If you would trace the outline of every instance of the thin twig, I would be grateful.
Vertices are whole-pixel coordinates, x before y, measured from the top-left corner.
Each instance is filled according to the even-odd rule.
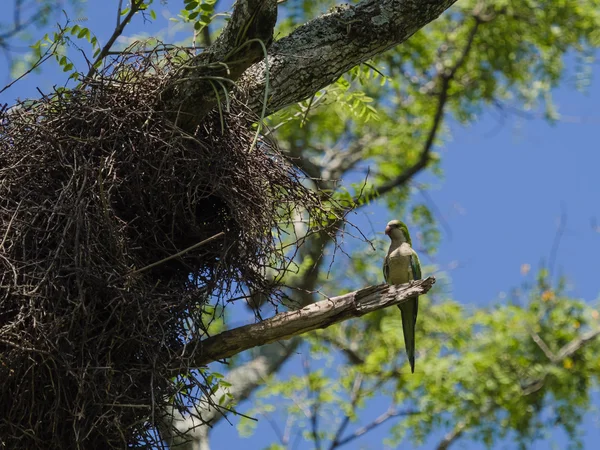
[[[550,361],[554,364],[558,361],[556,356],[550,349],[542,338],[532,329],[530,329],[529,332],[533,340],[538,346]]]
[[[308,357],[304,353],[303,364],[303,368],[305,373],[307,397],[309,402],[309,410],[308,412],[311,425],[311,432],[314,442],[315,450],[321,450],[321,444],[319,434],[319,425],[318,421],[320,404],[318,402],[319,392],[319,388],[313,389],[311,385],[310,374],[310,366]],[[311,400],[311,395],[312,397],[312,403]]]
[[[202,246],[212,241],[225,235],[225,232],[221,232],[213,236],[191,246],[184,249],[174,254],[162,259],[144,267],[130,272],[123,276],[129,276],[140,273],[183,255],[190,251]]]
[[[97,66],[100,61],[105,58],[118,37],[122,34],[125,28],[144,3],[144,0],[131,0],[131,9],[125,18],[121,21],[117,20],[117,25],[111,36],[94,61],[87,74],[85,79],[90,79],[97,71]],[[121,4],[120,2],[119,7],[120,9]]]
[[[553,242],[549,256],[548,267],[548,279],[552,280],[554,270],[557,257],[558,249],[566,228],[567,216],[564,205],[563,204],[562,211],[560,218],[558,226]]]
[[[55,51],[62,36],[61,36],[53,42],[48,48],[31,67],[11,82],[6,85],[0,90],[0,94],[11,87],[20,80],[32,72],[54,55],[54,51]],[[65,32],[62,30],[61,34]]]
[[[395,408],[390,407],[387,412],[377,417],[374,421],[367,425],[358,429],[352,434],[343,439],[339,440],[336,447],[340,447],[356,439],[393,418],[397,417],[414,415],[421,414],[421,411],[415,410],[401,411]]]
[[[352,412],[354,412],[358,401],[360,397],[361,390],[363,378],[363,374],[359,374],[356,378],[354,382],[352,391],[351,396],[351,404]],[[329,448],[329,450],[333,450],[339,446],[341,437],[346,428],[350,421],[350,416],[351,415],[347,414],[342,421],[336,432]]]

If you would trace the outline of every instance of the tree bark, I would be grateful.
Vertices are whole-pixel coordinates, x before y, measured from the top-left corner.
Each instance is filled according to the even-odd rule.
[[[317,18],[298,28],[289,35],[274,43],[270,50],[268,59],[259,62],[247,70],[240,81],[241,88],[246,91],[246,100],[251,109],[258,113],[262,111],[267,72],[269,76],[266,116],[286,106],[303,100],[330,84],[351,68],[403,42],[425,25],[435,19],[457,0],[365,0],[356,5],[347,5],[336,7],[329,13]]]
[[[194,129],[215,106],[220,98],[226,98],[227,92],[233,90],[233,84],[247,68],[264,57],[263,44],[266,48],[271,44],[277,17],[277,0],[238,0],[235,4],[230,20],[217,40],[205,51],[194,58],[174,76],[169,87],[163,95],[165,106],[173,121],[183,128],[193,133]]]

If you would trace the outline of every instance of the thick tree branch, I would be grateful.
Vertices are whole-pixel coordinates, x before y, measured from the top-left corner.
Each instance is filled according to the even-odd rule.
[[[199,366],[228,357],[253,347],[262,345],[259,355],[250,362],[232,370],[227,374],[227,379],[231,386],[227,391],[237,402],[247,399],[256,387],[260,386],[267,377],[278,369],[296,349],[301,340],[294,336],[312,330],[326,327],[343,320],[364,315],[374,310],[401,303],[414,295],[426,293],[435,282],[433,277],[400,286],[377,285],[337,297],[310,304],[300,310],[279,314],[262,322],[230,330],[202,341],[202,350],[193,364]],[[208,427],[201,425],[206,422],[212,426],[222,418],[222,412],[209,406],[199,406],[197,413],[202,420],[192,415],[183,416],[177,411],[166,411],[161,433],[166,442],[182,446],[182,450],[190,450],[199,446],[207,449]],[[268,345],[264,343],[283,340],[293,338],[288,342],[276,342]],[[215,392],[215,397],[220,398],[225,392]],[[173,434],[173,426],[183,434]]]
[[[435,282],[433,276],[428,278],[397,286],[382,285],[372,286],[340,296],[313,303],[298,310],[278,314],[271,318],[258,323],[248,325],[223,332],[202,341],[193,365],[197,367],[204,366],[211,362],[225,359],[248,349],[286,339],[314,330],[328,327],[336,323],[356,317],[360,317],[373,311],[394,305],[400,304],[415,296],[426,294]]]
[[[298,28],[288,36],[276,42],[269,51],[268,65],[269,71],[269,98],[266,111],[270,114],[286,106],[308,98],[316,92],[330,84],[351,68],[403,42],[425,25],[435,19],[457,0],[364,0],[358,4],[338,6],[329,13],[319,17]],[[266,87],[267,66],[264,60],[247,70],[240,81],[251,109],[258,113],[262,110],[263,94]]]
[[[191,130],[201,122],[208,112],[216,106],[219,98],[226,98],[234,83],[247,68],[264,57],[264,49],[270,45],[273,35],[273,31],[277,18],[277,0],[237,0],[230,19],[223,31],[213,45],[196,57],[174,76],[170,88],[166,90],[163,96],[167,109],[177,124],[186,129]]]

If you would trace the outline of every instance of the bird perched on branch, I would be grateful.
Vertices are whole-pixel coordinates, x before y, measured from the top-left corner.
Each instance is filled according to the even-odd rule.
[[[398,220],[392,220],[386,225],[385,233],[391,238],[391,243],[387,254],[384,260],[383,271],[386,283],[395,285],[409,282],[409,281],[421,279],[421,268],[418,256],[412,247],[411,239],[406,225],[402,222]],[[405,346],[410,364],[412,373],[414,373],[415,357],[415,331],[418,309],[418,295],[403,303],[398,306],[401,312]]]

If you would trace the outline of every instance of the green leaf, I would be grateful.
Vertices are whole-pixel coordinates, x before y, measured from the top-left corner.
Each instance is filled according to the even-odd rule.
[[[80,39],[84,37],[89,36],[89,32],[88,28],[82,28],[79,32],[77,36]]]

